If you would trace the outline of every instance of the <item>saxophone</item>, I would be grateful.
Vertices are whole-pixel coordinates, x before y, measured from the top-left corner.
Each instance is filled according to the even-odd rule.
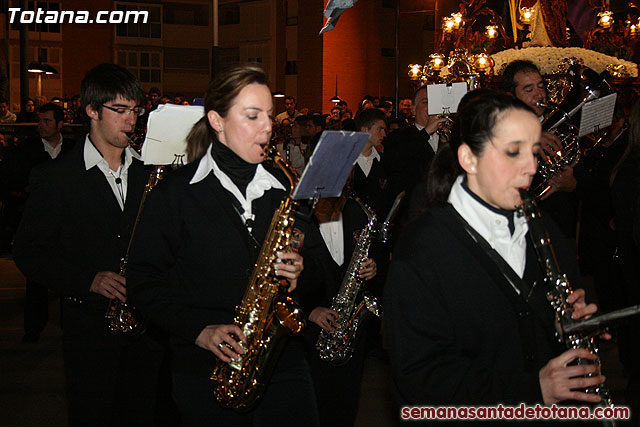
[[[328,332],[322,328],[316,344],[321,359],[336,366],[346,364],[351,358],[358,338],[357,334],[359,326],[370,312],[379,318],[381,314],[381,308],[376,298],[366,292],[362,293],[362,298],[358,300],[363,283],[359,275],[362,265],[367,259],[372,238],[377,231],[377,221],[374,212],[363,202],[356,195],[348,195],[361,207],[368,217],[368,222],[365,228],[359,234],[349,265],[338,292],[332,300],[331,309],[336,311],[339,316],[337,324],[334,328],[334,332]]]
[[[119,335],[129,334],[134,335],[139,335],[145,332],[146,328],[144,322],[139,314],[132,305],[115,298],[110,301],[105,317],[108,329],[112,334]],[[166,167],[164,166],[158,166],[155,171],[150,176],[143,193],[134,225],[125,255],[120,261],[119,276],[126,277],[129,254],[135,233],[136,228],[141,216],[146,198],[148,194],[157,184],[163,177]]]
[[[292,246],[292,237],[295,214],[298,202],[293,201],[291,195],[298,178],[296,174],[273,147],[271,151],[274,163],[280,167],[290,181],[290,194],[282,202],[275,212],[257,260],[249,283],[242,300],[236,308],[234,324],[242,330],[247,339],[246,343],[240,342],[245,352],[227,363],[218,360],[210,379],[216,382],[214,393],[217,400],[222,406],[241,412],[252,410],[262,395],[290,332],[299,333],[305,325],[303,314],[297,303],[286,295],[287,280],[277,277],[274,267],[279,261],[278,252],[287,252]]]
[[[557,260],[547,232],[541,218],[541,214],[532,198],[527,191],[521,189],[520,193],[523,203],[520,212],[526,217],[538,260],[545,270],[546,274],[545,280],[549,289],[547,297],[562,327],[577,322],[572,318],[573,308],[566,301],[573,291],[566,274],[561,274]],[[579,332],[561,334],[560,338],[568,349],[581,348],[587,349],[591,354],[598,355],[598,349],[593,337]],[[614,407],[608,389],[602,384],[583,389],[585,393],[598,394],[602,399],[598,406],[607,407]],[[595,360],[585,359],[577,359],[577,364],[594,364],[599,367],[601,363],[599,356]],[[612,420],[601,420],[605,426],[615,427],[617,424]]]

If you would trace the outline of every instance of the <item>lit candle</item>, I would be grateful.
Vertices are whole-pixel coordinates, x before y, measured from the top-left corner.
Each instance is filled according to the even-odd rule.
[[[493,39],[497,37],[497,33],[496,28],[495,26],[487,26],[486,29],[486,34],[487,38],[492,39]]]
[[[598,14],[599,20],[598,19],[598,24],[603,28],[610,28],[614,20],[613,21],[612,12],[610,11],[603,11]]]
[[[437,54],[434,54],[430,55],[430,64],[432,69],[436,71],[440,71],[442,67],[444,62],[441,54],[435,53]]]
[[[462,21],[462,17],[461,13],[454,13],[450,15],[454,25],[453,26],[454,29],[459,29],[461,25]]]
[[[420,77],[421,73],[421,65],[417,64],[411,64],[407,67],[409,67],[409,72],[408,74],[411,80],[416,80]]]
[[[489,58],[487,54],[486,53],[482,53],[478,55],[477,56],[475,63],[475,68],[480,71],[484,71],[485,70],[489,67]]]
[[[524,7],[520,9],[520,15],[522,23],[527,24],[531,24],[533,20],[533,18],[535,14],[535,9],[531,8],[524,8]]]
[[[450,18],[448,17],[444,17],[443,20],[443,28],[445,32],[450,33],[452,32],[455,26],[455,22]]]

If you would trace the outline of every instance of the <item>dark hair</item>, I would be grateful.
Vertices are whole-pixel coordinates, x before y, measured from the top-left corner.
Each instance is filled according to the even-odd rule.
[[[612,171],[610,177],[609,186],[613,185],[618,172],[625,161],[630,158],[635,159],[640,158],[640,99],[635,102],[635,103],[632,109],[629,121],[629,126],[627,136],[627,145],[624,152],[615,166]]]
[[[148,92],[149,96],[150,95],[153,93],[157,94],[159,97],[161,94],[159,88],[155,87],[151,87]]]
[[[89,105],[94,110],[101,114],[103,104],[114,100],[119,97],[141,103],[145,98],[143,89],[139,80],[129,71],[122,66],[110,63],[103,63],[93,68],[87,72],[81,83],[81,89],[80,93],[83,110]]]
[[[0,104],[3,103],[9,104],[8,103],[8,102],[6,98],[2,97],[0,97]]]
[[[41,106],[38,110],[41,113],[45,113],[51,111],[53,112],[53,116],[56,122],[56,124],[64,120],[64,110],[58,105],[54,103],[50,102]]]
[[[294,122],[301,126],[305,126],[306,125],[308,120],[308,116],[306,115],[299,115],[294,118]]]
[[[318,114],[313,114],[308,117],[308,122],[310,122],[316,127],[322,127],[322,129],[324,129],[326,125],[326,119],[327,118],[322,115]]]
[[[358,129],[354,120],[350,118],[349,118],[342,120],[342,129],[346,131],[358,131]]]
[[[484,152],[487,142],[493,137],[496,124],[507,111],[514,110],[523,110],[535,115],[532,109],[517,98],[504,94],[488,93],[481,96],[470,95],[471,100],[459,110],[454,121],[450,141],[439,150],[430,167],[427,183],[427,193],[429,204],[442,204],[447,202],[451,187],[457,177],[464,172],[458,161],[458,148],[465,143],[477,157]]]
[[[296,101],[295,97],[288,95],[290,96],[285,96],[284,100],[286,101],[289,100],[294,101],[292,102],[296,103]]]
[[[540,74],[538,67],[532,62],[528,60],[515,60],[508,64],[508,65],[504,70],[502,74],[502,87],[504,91],[515,95],[517,84],[514,79],[516,74],[520,72],[535,72]]]
[[[22,105],[23,111],[26,106],[27,102],[30,101],[34,104],[34,108],[35,106],[35,102],[32,98],[28,97],[27,97],[22,100]]]
[[[381,120],[385,122],[386,118],[385,113],[378,109],[369,109],[361,111],[356,117],[355,120],[356,129],[359,131],[364,127],[369,130],[376,122]]]
[[[261,67],[247,65],[234,67],[218,75],[210,84],[205,94],[204,105],[204,115],[193,127],[187,137],[187,154],[189,162],[197,160],[203,156],[214,138],[218,139],[216,133],[211,126],[207,116],[210,111],[216,111],[222,118],[226,117],[236,98],[242,89],[251,84],[259,84],[268,86],[268,77]]]

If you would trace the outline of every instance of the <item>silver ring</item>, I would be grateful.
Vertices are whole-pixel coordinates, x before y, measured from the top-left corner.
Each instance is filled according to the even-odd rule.
[[[221,350],[223,349],[223,344],[221,343],[219,343],[217,347]]]

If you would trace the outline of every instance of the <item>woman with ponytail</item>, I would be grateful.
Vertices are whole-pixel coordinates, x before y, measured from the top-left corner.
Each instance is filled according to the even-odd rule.
[[[385,290],[384,308],[394,380],[404,405],[480,405],[534,403],[552,404],[563,400],[598,401],[600,397],[575,390],[604,382],[595,366],[566,366],[578,357],[593,358],[586,350],[563,351],[555,337],[554,313],[545,297],[544,271],[538,266],[525,218],[517,215],[516,208],[522,204],[519,190],[528,188],[536,172],[541,126],[536,116],[525,104],[511,96],[487,93],[473,98],[459,110],[451,141],[437,155],[431,166],[429,182],[430,209],[408,226],[396,245]],[[579,277],[575,256],[564,242],[553,240],[560,263],[575,285]],[[576,317],[592,314],[597,307],[584,303],[584,291],[578,289],[570,298]],[[552,238],[557,237],[556,229],[549,227]],[[595,374],[590,378],[581,378],[586,374]],[[521,282],[522,288],[511,284]]]
[[[241,414],[219,406],[213,394],[215,383],[209,379],[217,361],[229,362],[245,352],[239,343],[247,340],[242,330],[233,323],[235,308],[242,300],[274,212],[289,191],[289,183],[280,171],[262,164],[271,135],[273,106],[267,76],[261,68],[246,66],[235,68],[219,75],[206,91],[203,118],[195,124],[188,137],[188,164],[174,172],[157,185],[150,195],[136,233],[136,238],[131,251],[128,282],[133,303],[152,320],[169,333],[172,351],[173,396],[180,411],[182,425],[226,425],[243,426],[276,424],[285,426],[317,425],[318,418],[310,376],[301,340],[291,339],[286,345],[263,397],[254,410]],[[303,268],[302,255],[293,252],[280,254],[281,263],[275,266],[278,276],[288,280],[292,291]]]

